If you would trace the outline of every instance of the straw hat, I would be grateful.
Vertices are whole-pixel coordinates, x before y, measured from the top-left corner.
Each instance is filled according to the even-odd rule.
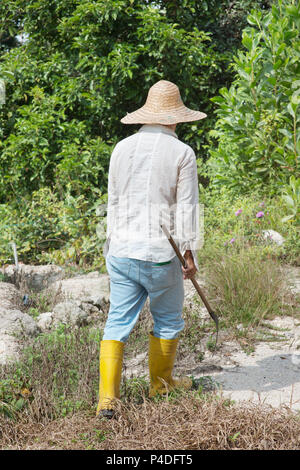
[[[169,125],[181,122],[187,122],[199,120],[208,116],[205,113],[198,111],[191,110],[184,105],[181,98],[179,88],[174,83],[164,80],[160,80],[152,86],[149,90],[146,102],[142,107],[131,113],[129,113],[121,119],[121,122],[125,124],[160,124]]]

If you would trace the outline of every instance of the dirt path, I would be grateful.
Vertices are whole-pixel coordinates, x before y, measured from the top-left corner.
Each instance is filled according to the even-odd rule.
[[[219,388],[224,397],[227,397],[237,402],[248,400],[269,404],[275,407],[284,405],[295,411],[300,410],[300,353],[293,355],[294,336],[300,338],[300,322],[288,317],[280,317],[268,322],[271,326],[280,329],[273,331],[280,341],[260,342],[256,345],[254,353],[246,354],[236,342],[222,342],[220,349],[217,353],[205,352],[205,358],[197,368],[190,368],[189,373],[198,378],[209,375]]]

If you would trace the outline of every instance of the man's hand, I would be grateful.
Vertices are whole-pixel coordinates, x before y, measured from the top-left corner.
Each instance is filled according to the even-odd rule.
[[[186,268],[185,269],[182,265],[183,278],[185,279],[189,279],[194,276],[197,270],[196,265],[195,267],[193,256],[191,251],[189,250],[187,250],[184,255],[185,260],[186,264]]]

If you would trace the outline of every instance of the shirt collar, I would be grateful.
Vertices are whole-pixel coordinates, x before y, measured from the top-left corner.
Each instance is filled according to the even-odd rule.
[[[167,127],[163,125],[159,124],[144,124],[139,130],[138,132],[153,132],[157,133],[160,132],[171,135],[176,138],[178,139],[178,135],[174,131]]]

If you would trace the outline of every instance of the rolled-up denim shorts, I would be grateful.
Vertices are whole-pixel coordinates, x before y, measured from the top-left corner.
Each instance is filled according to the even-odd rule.
[[[126,342],[133,328],[137,321],[142,308],[149,295],[150,309],[154,322],[153,333],[155,337],[166,339],[175,339],[184,327],[184,321],[182,317],[182,312],[184,297],[183,275],[180,262],[176,256],[166,263],[157,263],[131,258],[116,257],[108,254],[106,258],[106,265],[110,278],[110,307],[104,331],[103,340],[114,340]]]

